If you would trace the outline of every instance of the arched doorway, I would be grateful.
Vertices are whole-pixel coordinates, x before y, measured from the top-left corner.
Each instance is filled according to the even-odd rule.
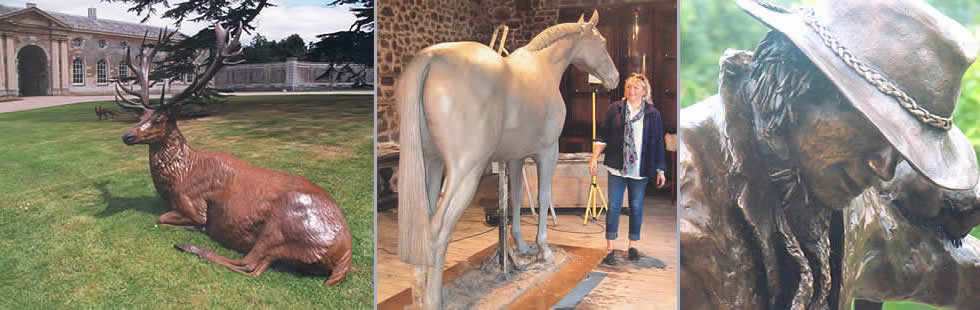
[[[48,73],[47,58],[44,51],[40,47],[33,45],[28,45],[21,49],[17,54],[18,85],[20,96],[37,96],[48,95]]]

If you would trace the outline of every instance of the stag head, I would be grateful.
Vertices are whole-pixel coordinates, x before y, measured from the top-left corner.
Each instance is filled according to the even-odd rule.
[[[127,84],[117,78],[115,87],[116,93],[116,103],[122,107],[143,110],[139,123],[123,135],[123,142],[128,145],[139,144],[151,144],[159,142],[172,130],[176,130],[176,121],[183,102],[204,88],[222,66],[240,63],[245,59],[231,60],[242,54],[243,49],[239,41],[243,25],[226,29],[219,23],[214,26],[216,42],[215,47],[210,50],[209,62],[195,70],[193,81],[181,92],[167,99],[166,95],[171,79],[161,82],[157,80],[150,80],[151,66],[160,47],[165,46],[177,31],[169,32],[165,29],[160,32],[156,44],[147,43],[145,34],[135,59],[131,55],[130,47],[127,47],[126,55],[128,68],[135,74],[132,83]],[[150,89],[159,82],[161,86],[161,94],[157,104],[152,104],[150,98]]]

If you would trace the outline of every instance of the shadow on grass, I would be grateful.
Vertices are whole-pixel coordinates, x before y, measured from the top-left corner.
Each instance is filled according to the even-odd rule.
[[[101,193],[102,199],[107,205],[105,209],[95,214],[96,218],[104,218],[112,216],[118,213],[130,210],[134,210],[155,215],[166,213],[166,209],[159,197],[155,196],[129,197],[117,197],[112,195],[108,189],[108,181],[92,184]]]

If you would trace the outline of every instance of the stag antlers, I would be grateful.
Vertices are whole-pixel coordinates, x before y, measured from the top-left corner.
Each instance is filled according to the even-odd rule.
[[[166,28],[159,32],[156,44],[150,44],[146,42],[147,34],[145,34],[139,48],[139,52],[136,56],[136,62],[132,57],[130,47],[126,51],[126,59],[128,68],[135,74],[134,84],[139,85],[140,89],[136,90],[130,85],[124,85],[122,80],[117,79],[115,85],[116,103],[122,107],[147,110],[154,110],[179,106],[181,102],[204,88],[222,66],[237,64],[246,61],[242,59],[233,61],[230,59],[242,55],[243,49],[239,41],[243,29],[242,25],[227,29],[217,22],[214,27],[216,41],[215,48],[210,50],[209,63],[204,71],[200,73],[195,72],[191,84],[180,93],[168,99],[165,97],[167,88],[173,79],[163,82],[159,104],[155,106],[150,104],[150,89],[157,84],[158,80],[150,80],[151,72],[151,65],[160,47],[166,45],[177,31],[168,32]],[[123,93],[128,94],[137,98],[127,98]]]

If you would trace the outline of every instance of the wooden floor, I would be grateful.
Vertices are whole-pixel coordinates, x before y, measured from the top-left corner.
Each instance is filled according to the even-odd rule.
[[[678,257],[676,209],[667,192],[659,192],[645,200],[643,226],[640,240],[634,245],[641,253],[658,258],[668,264],[666,269],[609,268],[602,265],[593,270],[609,274],[583,301],[578,307],[585,309],[603,309],[607,308],[626,309],[636,308],[651,309],[677,309],[677,271]],[[493,199],[496,194],[496,177],[490,176],[484,178],[473,202],[456,225],[447,253],[446,269],[497,242],[497,228],[484,225],[484,208],[478,204],[482,200]],[[397,259],[397,212],[395,208],[378,214],[377,233],[378,238],[377,265],[377,301],[380,302],[410,287],[412,279],[411,267]],[[550,243],[603,249],[607,246],[604,234],[604,216],[596,223],[583,224],[581,214],[559,214],[559,226],[553,226],[549,217],[548,239]],[[530,243],[535,239],[536,227],[536,218],[526,214],[522,219],[523,239]],[[615,249],[625,250],[628,231],[628,216],[621,216],[619,234]]]

